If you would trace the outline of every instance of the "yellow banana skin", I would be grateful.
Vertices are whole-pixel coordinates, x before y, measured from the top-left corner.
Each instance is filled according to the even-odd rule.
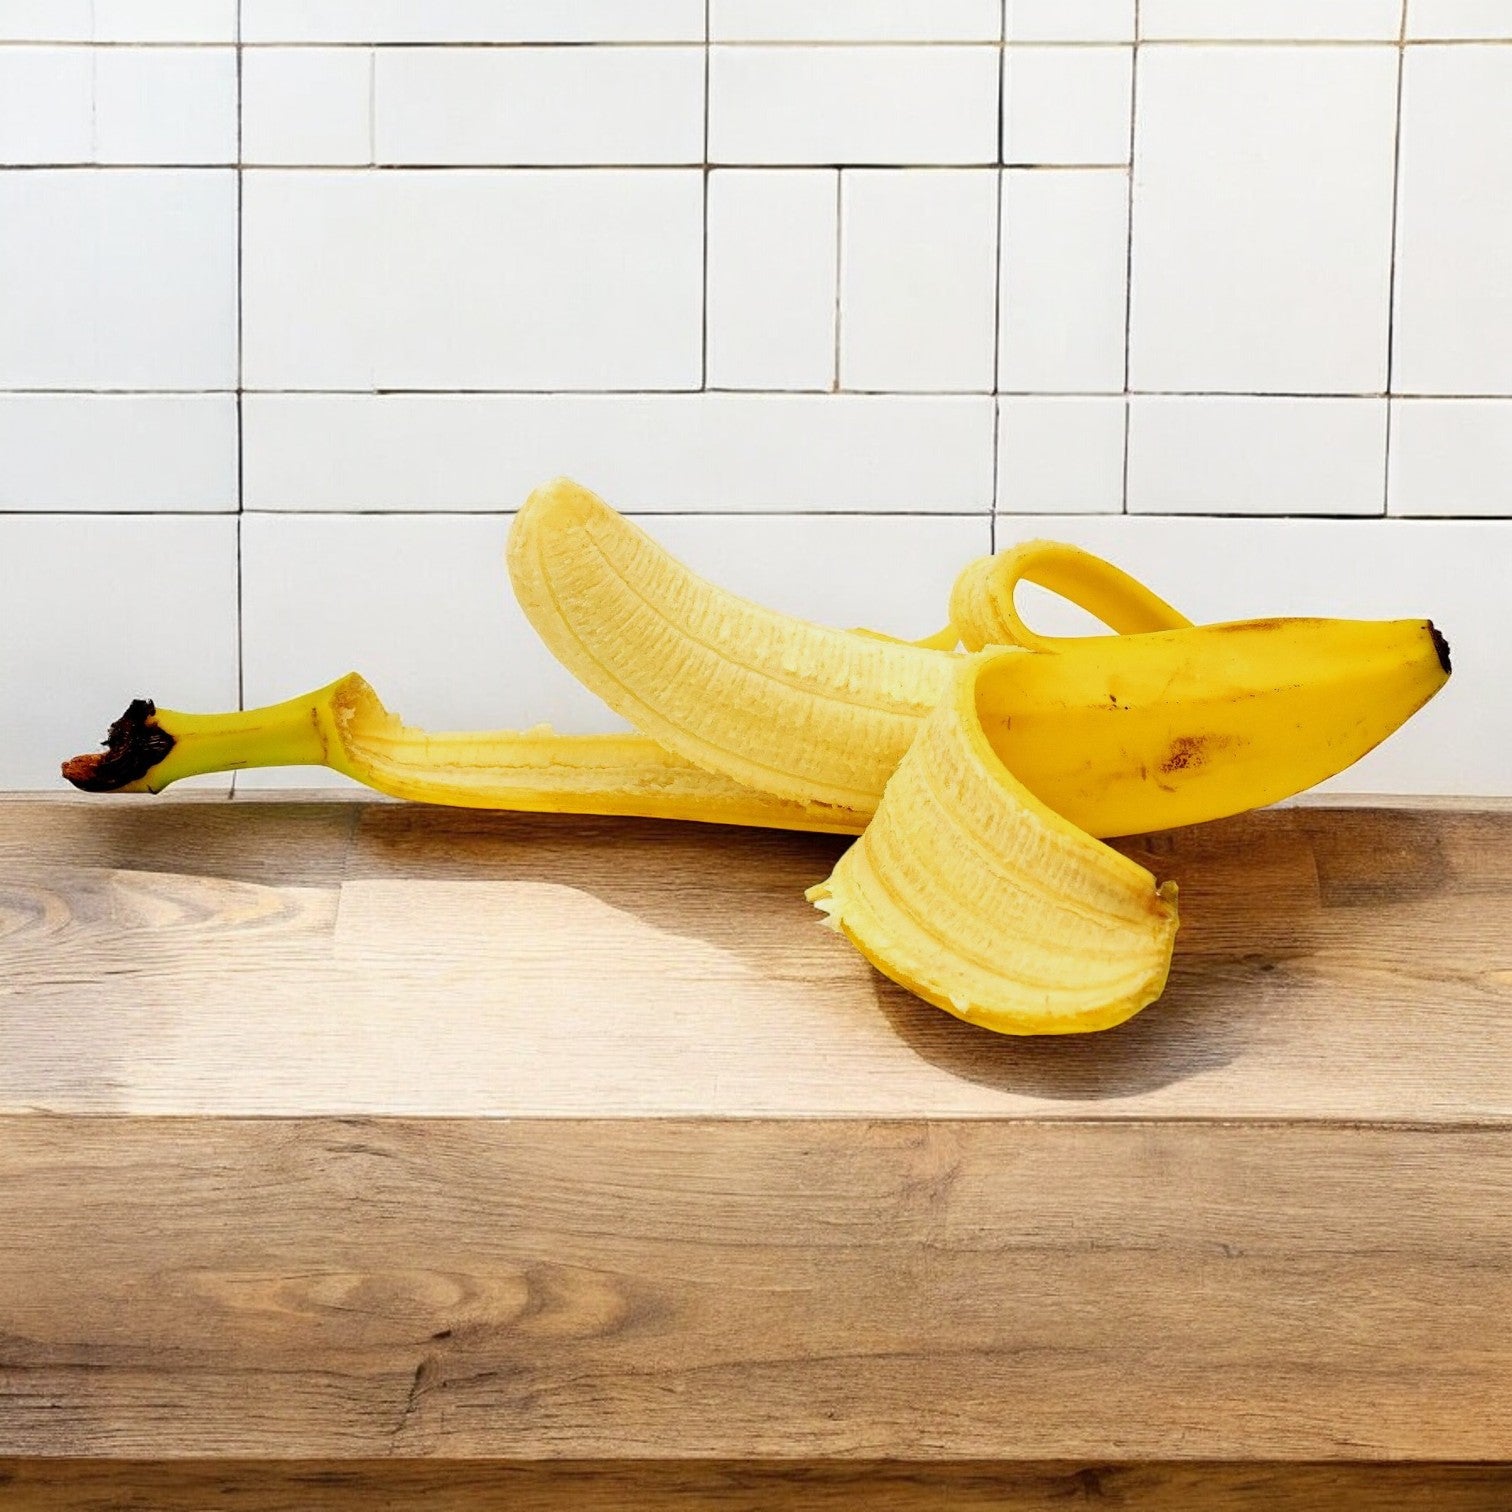
[[[587,490],[562,479],[534,493],[516,518],[507,550],[511,579],[529,620],[559,661],[630,723],[689,762],[790,801],[872,812],[927,713],[939,704],[962,658],[948,652],[816,626],[748,602],[700,579]],[[1095,836],[1123,835],[1231,815],[1301,791],[1357,760],[1427,701],[1448,676],[1440,641],[1427,621],[1274,620],[1193,628],[1056,640],[1049,651],[1013,653],[1033,666],[983,714],[1011,733],[1007,757],[1020,782],[1061,816]],[[1081,597],[1089,597],[1087,561],[1104,575],[1100,609],[1118,623],[1182,620],[1175,610],[1109,565],[1062,547],[1083,579]],[[964,607],[966,633],[1003,609]],[[1024,567],[1009,560],[1005,577]]]
[[[1006,1034],[1073,1033],[1112,1027],[1155,1000],[1165,987],[1177,925],[1174,883],[1157,886],[1150,872],[1101,844],[1037,800],[1006,766],[984,706],[1016,703],[1013,689],[1032,658],[1000,651],[965,662],[891,779],[871,824],[823,883],[807,895],[876,968],[927,1001],[967,1021]]]
[[[1062,648],[1078,638],[1045,637],[1031,630],[1020,617],[1013,597],[1019,582],[1031,582],[1076,603],[1118,634],[1137,634],[1187,627],[1192,623],[1141,582],[1095,555],[1064,543],[1038,540],[1025,542],[970,563],[958,576],[951,593],[952,628],[966,649],[974,652],[990,645],[1014,645],[1043,652]]]
[[[1069,640],[1062,651],[1021,656],[1011,678],[1001,668],[982,682],[980,711],[994,743],[1020,782],[1089,833],[1107,838],[1203,821],[1269,804],[1310,787],[1359,760],[1427,702],[1449,677],[1447,652],[1430,622],[1281,619],[1238,622],[1140,635]]]
[[[63,765],[64,776],[89,791],[156,792],[186,777],[229,770],[292,765],[324,765],[389,796],[430,803],[501,810],[648,817],[847,834],[859,834],[871,814],[787,801],[747,788],[687,763],[645,737],[636,735],[563,736],[543,727],[527,731],[430,732],[403,724],[357,673],[285,702],[245,711],[201,715],[160,708],[139,699],[111,728],[108,751],[76,757]]]

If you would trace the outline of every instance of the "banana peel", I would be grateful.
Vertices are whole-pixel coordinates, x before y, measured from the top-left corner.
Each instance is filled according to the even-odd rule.
[[[955,1016],[1001,1033],[1020,1035],[1081,1032],[1112,1027],[1157,999],[1166,984],[1178,922],[1175,882],[1158,885],[1150,872],[1088,835],[1036,798],[1015,776],[983,710],[1011,703],[1029,658],[1000,651],[964,662],[887,785],[876,816],[826,881],[806,894],[875,967],[920,997]]]
[[[1136,579],[1091,554],[1054,542],[1030,542],[967,565],[952,591],[948,626],[920,643],[814,625],[737,597],[698,577],[588,490],[561,479],[531,495],[512,526],[507,556],[512,585],[533,627],[567,667],[639,733],[575,738],[548,730],[431,732],[405,725],[355,673],[303,696],[260,709],[199,716],[136,701],[111,728],[106,749],[65,762],[64,776],[87,791],[156,791],[190,774],[265,765],[322,764],[395,797],[474,807],[688,819],[861,835],[810,900],[885,974],[954,1015],[1010,1035],[1110,1028],[1159,997],[1177,929],[1176,891],[1096,839],[1230,815],[1298,792],[1355,761],[1430,699],[1450,674],[1447,646],[1429,621],[1263,620],[1197,627]],[[1040,637],[1021,620],[1013,595],[1024,580],[1056,591],[1101,619],[1111,635]]]

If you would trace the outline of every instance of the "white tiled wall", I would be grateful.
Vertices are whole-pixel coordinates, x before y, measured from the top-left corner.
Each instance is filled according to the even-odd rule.
[[[41,787],[137,693],[187,708],[275,699],[357,666],[408,716],[432,723],[607,725],[606,716],[533,643],[508,596],[500,555],[509,513],[539,480],[566,471],[640,515],[676,550],[737,589],[822,619],[920,634],[938,627],[956,566],[1013,538],[1058,535],[1115,556],[1201,619],[1261,613],[1432,614],[1454,641],[1456,679],[1425,715],[1335,785],[1359,791],[1512,792],[1512,2],[1482,0],[0,0],[0,709],[0,787]]]

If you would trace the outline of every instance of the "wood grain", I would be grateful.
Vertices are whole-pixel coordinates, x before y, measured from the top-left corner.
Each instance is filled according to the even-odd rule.
[[[1042,1121],[104,1119],[54,1116],[0,1120],[0,1454],[112,1457],[774,1458],[967,1460],[1512,1459],[1512,1139],[1505,1130]]]
[[[1282,809],[1132,842],[1123,848],[1182,885],[1183,924],[1171,986],[1162,1002],[1115,1032],[1068,1041],[1009,1041],[955,1022],[886,982],[820,924],[801,891],[829,871],[843,840],[650,822],[512,816],[359,802],[187,803],[111,800],[0,805],[0,1110],[150,1114],[387,1114],[527,1117],[1190,1118],[1512,1124],[1512,813]]]
[[[265,1512],[372,1512],[372,1508],[425,1508],[427,1512],[548,1512],[771,1512],[798,1508],[829,1512],[1041,1512],[1048,1507],[1095,1504],[1130,1512],[1505,1512],[1512,1499],[1512,1469],[1486,1466],[1391,1465],[987,1465],[692,1462],[524,1464],[415,1462],[111,1462],[105,1461],[0,1461],[0,1499],[9,1512]]]

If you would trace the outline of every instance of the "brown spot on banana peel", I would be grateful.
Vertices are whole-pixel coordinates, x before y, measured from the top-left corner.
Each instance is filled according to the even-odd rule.
[[[120,718],[109,726],[105,751],[78,755],[62,763],[61,774],[78,789],[93,792],[113,792],[143,778],[171,752],[175,744],[174,737],[155,723],[156,707],[152,699],[134,699]]]
[[[1201,765],[1205,758],[1206,737],[1178,737],[1173,742],[1169,753],[1161,762],[1160,770],[1167,775]]]
[[[1235,739],[1231,736],[1212,733],[1196,736],[1182,736],[1174,739],[1169,752],[1160,765],[1160,771],[1167,775],[1195,768],[1204,764],[1214,752],[1225,749],[1235,744]]]

